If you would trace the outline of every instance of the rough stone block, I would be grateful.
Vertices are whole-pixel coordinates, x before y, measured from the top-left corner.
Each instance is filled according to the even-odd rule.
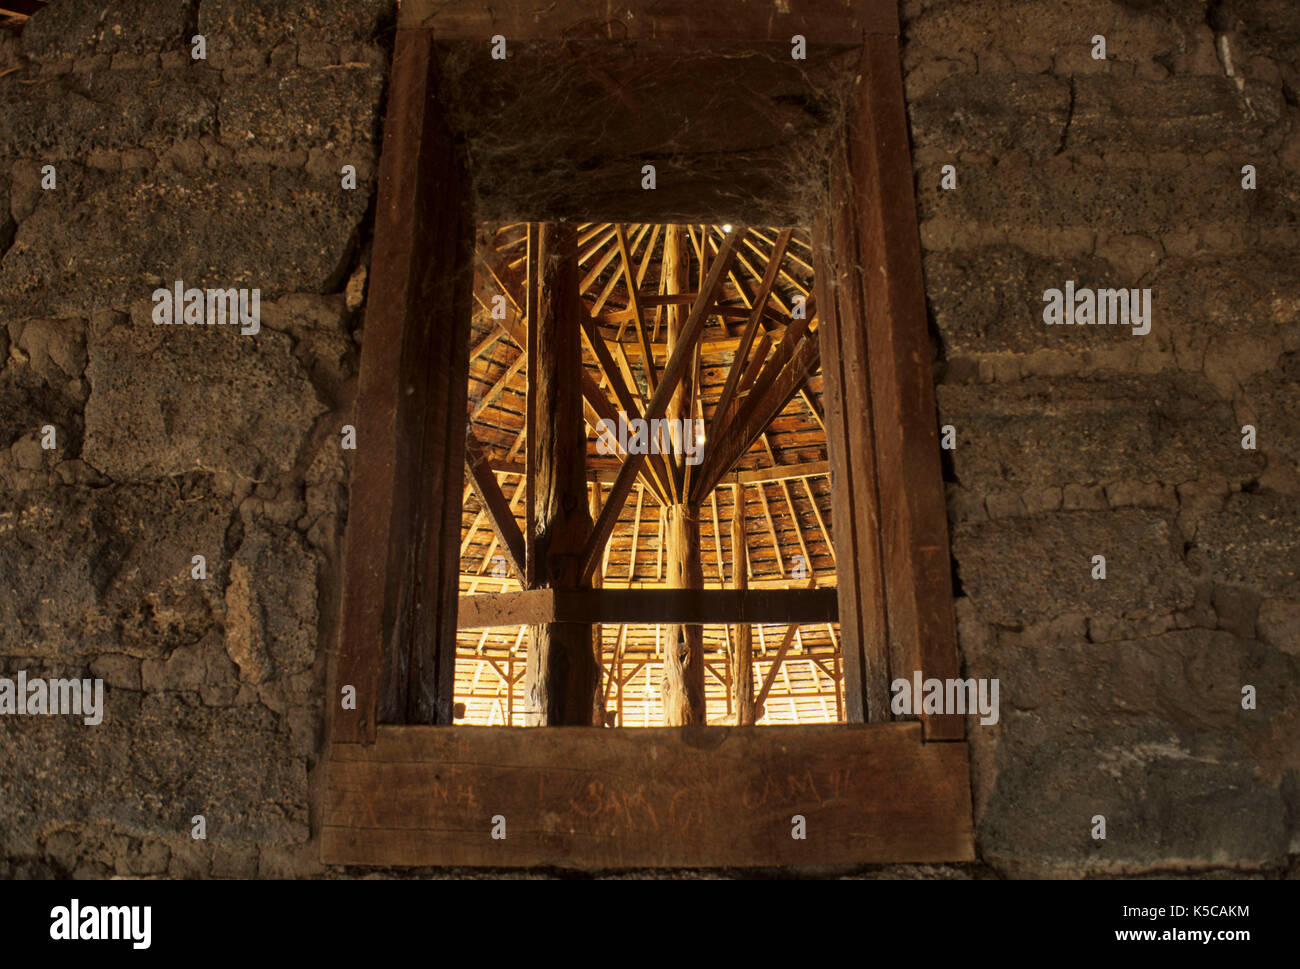
[[[22,223],[0,267],[0,314],[19,316],[80,315],[107,308],[125,310],[138,301],[149,301],[155,289],[182,280],[187,287],[258,287],[264,300],[290,292],[327,292],[339,285],[368,201],[360,192],[341,191],[337,181],[327,184],[312,183],[293,171],[251,170],[239,174],[210,172],[194,178],[176,172],[124,173],[77,173],[67,191],[44,193],[35,211]]]
[[[1030,353],[1042,349],[1058,349],[1085,354],[1094,349],[1123,348],[1135,341],[1155,338],[1155,332],[1142,337],[1134,336],[1127,326],[1049,326],[1043,322],[1043,293],[1050,288],[1061,288],[1072,278],[1078,287],[1114,287],[1135,285],[1104,260],[1091,257],[1050,261],[1013,246],[989,246],[980,248],[927,253],[924,258],[927,297],[948,356],[1007,352]]]
[[[1248,222],[1251,217],[1250,193],[1239,190],[1239,169],[1223,162],[1172,171],[1158,169],[1084,165],[1068,155],[1045,159],[1033,164],[963,165],[960,191],[941,191],[937,179],[919,184],[917,203],[922,219],[939,216],[1006,228],[1030,227],[1062,230],[1080,227],[1117,233],[1149,236],[1189,227]]]
[[[161,151],[176,141],[214,133],[219,75],[202,67],[171,71],[115,70],[84,74],[32,77],[16,73],[0,79],[0,156],[33,158],[47,164],[65,158],[81,161],[93,151],[117,151],[143,148]]]
[[[1257,621],[1258,633],[1263,641],[1294,655],[1300,655],[1300,598],[1278,598],[1264,601],[1261,605]]]
[[[1225,20],[1222,29],[1232,30],[1244,56],[1262,56],[1292,64],[1300,63],[1300,23],[1297,19],[1294,4],[1287,0],[1232,0],[1222,5],[1221,13]]]
[[[83,409],[87,388],[81,378],[85,362],[84,320],[13,320],[8,330],[0,330],[0,349],[7,349],[8,365],[0,374],[0,482],[11,490],[24,490],[35,482],[24,480],[23,469],[48,469],[80,458],[83,441]],[[46,424],[56,427],[56,451],[44,451],[41,446],[41,430]]]
[[[378,115],[384,81],[383,73],[367,66],[325,70],[295,70],[283,75],[261,74],[235,85],[228,85],[223,94],[219,111],[221,139],[232,147],[286,150],[375,142],[378,136]]]
[[[970,50],[980,55],[981,63],[997,53],[1026,69],[1047,69],[1070,46],[1088,52],[1092,35],[1101,31],[1108,36],[1108,59],[1123,62],[1158,62],[1184,52],[1190,32],[1205,25],[1204,6],[1194,0],[1162,0],[1137,6],[1116,0],[1089,0],[1068,4],[1050,0],[988,0],[974,3],[935,3],[905,18],[908,42],[953,54]]]
[[[256,335],[242,335],[236,326],[156,325],[147,319],[112,328],[92,340],[87,374],[93,389],[86,406],[87,437],[84,460],[115,480],[153,479],[194,470],[233,473],[250,479],[291,468],[314,419],[325,410],[300,364],[295,360],[290,338],[264,328]]]
[[[271,47],[284,42],[362,42],[371,40],[382,25],[393,22],[397,5],[396,0],[308,0],[296,3],[287,9],[281,0],[205,0],[199,11],[199,32],[207,36],[210,50],[223,50],[244,46]]]
[[[1221,512],[1205,515],[1196,528],[1195,547],[1207,555],[1215,581],[1248,586],[1268,596],[1295,595],[1300,589],[1300,504],[1294,496],[1262,492],[1231,494]]]
[[[1192,731],[1149,718],[1125,718],[1102,725],[1083,736],[1071,730],[1050,734],[1032,713],[1028,721],[981,760],[989,765],[974,784],[984,808],[977,810],[977,846],[982,858],[1012,875],[1067,876],[1083,873],[1132,873],[1150,870],[1277,866],[1285,857],[1289,840],[1286,808],[1277,787],[1258,780],[1256,763],[1234,731]],[[1106,818],[1106,840],[1093,840],[1091,831],[1095,814]],[[972,743],[986,743],[978,734]]]
[[[22,33],[23,53],[36,61],[46,61],[75,56],[112,54],[120,52],[133,53],[188,47],[193,31],[198,0],[171,0],[162,4],[156,0],[114,0],[104,3],[51,3],[29,19]]]
[[[1211,337],[1290,331],[1300,322],[1300,252],[1264,249],[1241,255],[1215,255],[1167,259],[1152,277],[1154,312],[1159,314],[1155,326],[1169,326],[1186,333],[1201,347]]]
[[[12,243],[16,227],[15,220],[11,213],[11,194],[10,179],[7,173],[0,173],[0,258]]]
[[[208,846],[223,846],[254,842],[302,843],[308,838],[307,762],[289,749],[290,738],[279,717],[253,704],[214,711],[177,694],[148,695],[107,690],[104,723],[90,728],[74,717],[14,717],[6,726],[6,743],[0,746],[0,774],[6,778],[6,796],[0,802],[0,827],[12,840],[36,840],[37,833],[53,820],[76,823],[103,819],[127,834],[154,839],[170,831],[180,840],[189,838],[191,816],[202,813],[206,817]]]
[[[317,562],[295,531],[247,526],[242,543],[232,562],[226,594],[226,652],[239,667],[242,679],[258,684],[273,677],[287,677],[310,668],[315,659],[317,612]]]
[[[1294,468],[1300,471],[1300,352],[1289,352],[1280,358],[1275,368],[1254,378],[1244,387],[1246,398],[1259,415],[1257,434],[1257,445],[1269,453],[1281,455]]]
[[[999,678],[1001,702],[1011,711],[1038,716],[1048,728],[1064,731],[1072,727],[1098,727],[1126,716],[1152,716],[1184,728],[1227,730],[1250,725],[1253,712],[1241,710],[1241,684],[1249,682],[1283,700],[1291,694],[1300,700],[1300,685],[1288,681],[1289,664],[1280,658],[1262,664],[1257,647],[1227,632],[1201,629],[1177,629],[1139,638],[1094,643],[1077,636],[1053,642],[1046,639],[1030,644],[1007,634],[972,643],[963,653],[968,675]]]
[[[983,619],[1012,627],[1073,612],[1107,612],[1135,618],[1158,615],[1189,607],[1195,598],[1190,574],[1182,560],[1173,525],[1167,518],[1141,509],[1109,512],[1064,512],[1054,515],[957,524],[953,534],[953,549],[962,586]],[[1105,555],[1107,579],[1092,579],[1094,555]]]
[[[1221,399],[1202,376],[1187,374],[1160,374],[1142,378],[1118,376],[1102,380],[1050,380],[1038,377],[1011,385],[942,385],[936,388],[941,419],[956,426],[958,446],[952,453],[953,468],[961,485],[980,491],[1041,487],[1086,488],[1135,481],[1177,484],[1207,476],[1243,481],[1259,474],[1265,464],[1260,454],[1241,450],[1239,428],[1230,403]],[[1074,492],[1064,494],[1068,510]]]
[[[0,517],[0,587],[7,591],[0,599],[0,655],[41,657],[92,656],[111,651],[137,657],[163,658],[177,647],[197,642],[213,623],[213,599],[220,596],[222,555],[232,509],[202,494],[179,495],[174,487],[160,491],[147,487],[113,486],[102,488],[61,488],[4,502]],[[203,553],[208,560],[209,578],[200,582],[191,578],[191,557]]]
[[[1075,77],[1075,101],[1067,141],[1067,148],[1095,148],[1110,152],[1129,150],[1192,153],[1261,146],[1271,133],[1277,133],[1276,118],[1252,117],[1231,79],[1225,76],[1176,76],[1157,81],[1090,75]],[[1236,185],[1228,183],[1223,194]]]
[[[952,153],[954,162],[959,152],[974,151],[995,153],[1010,150],[1024,151],[1034,158],[1044,157],[1056,151],[1060,145],[1069,111],[1070,93],[1068,81],[1046,75],[982,74],[977,76],[960,74],[949,77],[909,105],[912,134],[915,146],[943,148]]]

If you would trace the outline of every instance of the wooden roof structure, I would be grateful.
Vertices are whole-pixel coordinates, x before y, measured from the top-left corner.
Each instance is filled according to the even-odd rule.
[[[831,496],[820,368],[812,362],[803,381],[750,441],[725,468],[703,460],[685,471],[700,509],[700,550],[705,588],[734,588],[736,578],[732,539],[738,479],[744,485],[743,534],[749,588],[834,588],[836,576],[830,517]],[[668,356],[665,310],[671,304],[690,306],[731,225],[684,225],[690,292],[665,294],[666,225],[589,223],[576,225],[581,299],[594,331],[584,336],[583,354],[589,500],[598,511],[623,462],[598,442],[600,420],[643,411],[651,395],[651,373],[662,371]],[[718,407],[726,397],[729,417],[749,395],[764,392],[763,368],[781,364],[805,338],[817,344],[811,241],[803,229],[748,228],[699,339],[691,414],[705,427],[705,440],[723,424]],[[483,227],[478,237],[469,376],[469,429],[522,530],[525,524],[525,478],[528,316],[523,291],[527,257],[528,223]],[[834,723],[844,719],[837,623],[754,625],[755,692],[764,699],[759,724]],[[521,624],[458,631],[455,699],[466,706],[460,723],[520,725],[528,630]],[[599,564],[599,586],[612,588],[668,588],[665,528],[673,483],[647,465],[619,515]],[[646,623],[600,625],[603,699],[611,724],[657,727],[665,722],[660,687],[666,626]],[[487,506],[467,485],[462,514],[459,593],[468,596],[520,590]],[[734,719],[729,686],[732,627],[719,623],[704,626],[707,712],[710,723]],[[655,367],[644,366],[647,348]]]

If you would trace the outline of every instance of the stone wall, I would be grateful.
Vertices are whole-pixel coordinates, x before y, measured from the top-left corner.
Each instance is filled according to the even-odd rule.
[[[347,467],[338,429],[350,421],[358,362],[360,313],[393,3],[370,1],[298,3],[291,19],[271,0],[141,0],[103,4],[60,0],[33,18],[19,38],[0,37],[0,203],[7,219],[0,273],[0,428],[0,670],[39,676],[96,676],[107,682],[105,722],[91,730],[75,718],[6,718],[0,754],[0,875],[276,876],[320,871],[312,830],[327,649],[338,601],[337,566],[346,508]],[[262,331],[153,325],[151,291],[180,279],[188,287],[259,287]],[[191,817],[205,815],[207,841],[191,839]],[[58,449],[41,449],[41,427],[53,424]],[[193,60],[190,38],[205,37],[207,59]],[[356,167],[357,189],[343,189],[341,168]],[[191,578],[195,554],[206,557],[207,578]],[[55,166],[56,188],[41,188],[44,165]]]
[[[941,352],[937,374],[940,421],[957,429],[947,477],[965,675],[1000,677],[1003,716],[996,726],[971,725],[976,824],[980,858],[1004,875],[1215,871],[1294,872],[1300,837],[1300,385],[1300,9],[1282,0],[1105,2],[906,2],[904,66],[914,146],[928,301]],[[1151,333],[1137,337],[1127,327],[1043,326],[1043,292],[1073,279],[1078,286],[1151,288]],[[1242,449],[1244,424],[1257,427],[1258,450]],[[1242,686],[1256,687],[1258,709],[1242,710]],[[940,188],[940,169],[957,168],[957,189]],[[1106,817],[1107,840],[1091,838],[1091,818]],[[1257,188],[1242,189],[1243,165],[1256,167]],[[1106,37],[1106,61],[1091,57],[1096,34]],[[1092,556],[1106,558],[1106,579],[1092,578]]]
[[[970,722],[979,865],[865,870],[880,877],[1300,872],[1300,14],[1288,0],[905,0],[904,57],[941,422],[957,428],[947,470],[964,672],[1001,679],[1002,716],[995,727]],[[285,14],[273,0],[56,0],[17,37],[0,35],[0,672],[102,677],[108,685],[105,723],[89,730],[74,718],[5,718],[0,755],[0,876],[323,876],[317,840],[326,660],[335,632],[348,469],[337,431],[350,421],[393,0],[312,0]],[[189,286],[260,287],[262,331],[154,327],[150,293],[179,279]],[[1152,332],[1041,325],[1043,290],[1065,283],[1153,289]],[[1241,449],[1241,426],[1258,428],[1258,450]],[[207,841],[189,837],[194,814],[207,818]],[[957,189],[939,188],[945,164],[957,166]],[[1091,59],[1093,34],[1106,36],[1107,60]],[[1095,814],[1107,817],[1107,840],[1089,837]],[[357,189],[340,186],[344,164],[357,166]],[[1257,688],[1258,709],[1242,710],[1244,684]],[[1258,188],[1240,187],[1244,164],[1256,166]],[[1090,577],[1095,554],[1107,557],[1107,579]],[[191,59],[193,35],[205,36],[207,59]],[[191,579],[193,555],[206,557],[207,578]],[[42,189],[44,165],[55,166],[57,188]],[[41,447],[44,426],[56,427],[57,448]]]

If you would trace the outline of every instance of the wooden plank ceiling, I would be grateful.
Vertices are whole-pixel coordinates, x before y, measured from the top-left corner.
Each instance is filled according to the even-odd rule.
[[[820,370],[815,368],[778,415],[741,455],[715,488],[699,496],[705,588],[733,588],[734,576],[731,537],[737,472],[745,483],[745,535],[751,588],[834,588],[836,578],[830,516],[830,485]],[[650,397],[643,346],[648,346],[657,373],[667,360],[662,274],[665,225],[586,223],[577,226],[582,300],[605,347],[584,339],[587,390],[609,403],[603,414],[586,404],[590,487],[607,496],[621,459],[598,452],[595,424],[603,416],[625,410],[603,367],[616,369],[640,409]],[[764,364],[774,359],[804,299],[810,340],[817,341],[810,235],[803,229],[750,228],[701,339],[694,416],[703,420],[707,438],[732,373],[730,401],[744,402]],[[521,529],[524,525],[524,437],[527,383],[524,281],[526,274],[527,223],[483,227],[478,242],[469,387],[470,428]],[[842,692],[836,624],[820,624],[755,626],[756,689],[767,687],[762,724],[827,723],[842,720]],[[463,724],[521,724],[527,626],[460,630],[455,699],[466,706]],[[662,483],[648,466],[619,518],[600,565],[604,588],[666,588],[665,507]],[[602,664],[616,673],[605,702],[622,726],[656,726],[663,723],[660,687],[665,626],[604,625]],[[479,497],[467,486],[463,505],[460,591],[463,596],[521,589]],[[726,723],[729,711],[726,626],[704,626],[708,722]],[[698,289],[702,260],[715,254],[730,226],[689,224],[691,289]],[[773,281],[750,340],[744,334],[775,253]],[[506,319],[493,318],[493,296],[505,295]],[[711,463],[706,460],[691,469],[697,481]],[[636,278],[634,306],[628,277]]]

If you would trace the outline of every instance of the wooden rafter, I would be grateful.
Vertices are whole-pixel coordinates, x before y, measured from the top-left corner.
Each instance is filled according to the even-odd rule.
[[[693,492],[696,496],[708,493],[731,468],[738,457],[745,453],[771,421],[787,404],[802,382],[819,364],[819,348],[816,338],[806,338],[799,341],[784,367],[778,366],[778,359],[774,356],[730,421],[720,432],[710,435],[706,452]]]
[[[470,477],[471,486],[482,503],[494,531],[506,553],[507,561],[521,582],[525,581],[525,557],[524,538],[512,511],[487,461],[483,449],[473,434],[472,429],[466,428],[465,465]]]
[[[702,333],[708,307],[712,303],[727,267],[734,256],[739,237],[744,234],[745,228],[737,227],[727,238],[719,254],[682,330],[681,340],[670,357],[644,415],[648,421],[663,417],[670,397],[690,365],[695,344]],[[632,483],[644,460],[645,455],[634,455],[624,463],[600,518],[593,530],[584,565],[584,574],[590,574],[631,490]]]
[[[721,423],[726,417],[761,319],[763,307],[772,291],[780,261],[788,245],[792,232],[788,228],[779,234],[775,248],[764,275],[749,318],[741,335],[735,355],[714,413],[714,422]]]

